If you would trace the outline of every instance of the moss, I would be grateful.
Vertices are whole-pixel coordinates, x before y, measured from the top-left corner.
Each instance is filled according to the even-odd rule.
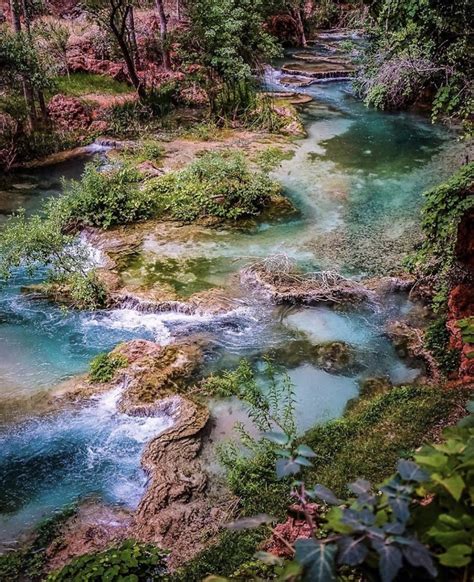
[[[306,434],[303,440],[316,451],[318,455],[313,468],[309,470],[306,478],[308,482],[320,483],[329,487],[340,495],[347,494],[346,484],[359,477],[363,477],[375,483],[380,482],[392,472],[398,458],[409,455],[428,438],[436,426],[443,424],[460,402],[466,400],[466,393],[462,391],[449,391],[432,387],[407,386],[393,389],[389,392],[368,400],[363,399],[346,413],[344,417],[313,429]]]
[[[99,382],[103,383],[112,380],[118,370],[127,366],[128,362],[127,358],[120,354],[108,353],[103,353],[96,356],[90,363],[90,371],[89,378],[94,382]]]
[[[440,369],[444,374],[448,374],[457,370],[460,363],[460,350],[449,347],[450,339],[450,334],[446,326],[446,318],[440,317],[427,328],[425,338],[425,344],[427,349],[432,353],[438,364]]]

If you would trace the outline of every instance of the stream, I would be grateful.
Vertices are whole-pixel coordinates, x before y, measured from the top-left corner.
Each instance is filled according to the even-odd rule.
[[[67,378],[86,371],[91,357],[122,342],[139,337],[165,343],[203,333],[209,341],[205,370],[214,371],[235,365],[243,356],[257,363],[274,349],[295,386],[297,402],[296,413],[300,433],[317,423],[341,416],[349,400],[357,397],[361,379],[377,377],[399,384],[415,381],[423,369],[420,363],[401,359],[383,331],[388,320],[402,319],[417,309],[403,293],[389,294],[378,308],[336,310],[325,307],[276,307],[248,297],[226,315],[196,316],[173,312],[141,313],[130,308],[95,312],[66,312],[47,302],[23,295],[20,287],[32,281],[20,273],[0,291],[0,402],[11,402],[0,418],[0,548],[10,548],[40,520],[79,499],[91,496],[131,508],[136,506],[147,483],[139,462],[144,444],[171,424],[167,417],[130,417],[117,411],[118,390],[98,397],[78,409],[38,414],[35,407],[41,404],[41,394]],[[300,88],[314,99],[301,109],[307,137],[295,142],[295,154],[272,173],[300,212],[296,217],[237,230],[229,228],[205,229],[193,240],[160,241],[148,236],[141,250],[130,260],[123,278],[127,280],[171,285],[184,299],[196,291],[232,284],[235,273],[248,262],[283,252],[305,270],[331,269],[356,278],[395,272],[403,257],[420,237],[419,214],[423,191],[451,173],[462,148],[454,134],[416,114],[373,112],[351,95],[348,81],[333,81]],[[11,188],[0,193],[0,225],[18,206],[34,213],[46,197],[61,195],[61,180],[79,177],[90,155],[50,167],[18,173]],[[345,365],[336,367],[307,357],[312,346],[339,341],[349,346],[352,356]],[[221,401],[211,404],[217,437],[228,436],[231,424],[242,417],[242,406],[236,401]],[[270,88],[282,91],[279,71],[272,70],[265,81]],[[22,420],[13,423],[9,417],[24,407]]]

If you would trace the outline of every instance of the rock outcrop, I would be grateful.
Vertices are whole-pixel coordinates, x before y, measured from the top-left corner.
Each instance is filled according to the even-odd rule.
[[[122,391],[118,404],[119,411],[130,415],[143,416],[167,415],[174,423],[146,445],[142,458],[142,465],[149,477],[148,485],[136,511],[118,510],[95,502],[91,511],[86,503],[64,526],[61,544],[47,549],[51,569],[59,567],[74,557],[92,551],[100,551],[123,539],[132,538],[145,542],[153,542],[170,551],[169,565],[173,568],[191,558],[208,544],[229,517],[236,500],[226,491],[212,487],[199,456],[209,419],[208,408],[185,397],[186,388],[201,361],[202,351],[198,342],[162,346],[146,340],[134,340],[118,346],[111,353],[122,357],[128,363],[117,371],[109,382],[95,383],[86,377],[64,386],[58,397],[67,400],[84,399],[120,386]]]
[[[458,323],[459,321],[474,317],[474,207],[465,213],[459,225],[455,252],[457,261],[458,283],[449,291],[447,325],[451,335],[450,347],[460,350],[459,382],[466,384],[474,382],[474,344],[466,342]]]

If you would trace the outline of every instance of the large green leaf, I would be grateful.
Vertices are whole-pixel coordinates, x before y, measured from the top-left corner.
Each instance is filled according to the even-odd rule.
[[[448,459],[446,455],[439,453],[428,453],[430,454],[419,455],[415,455],[415,458],[418,463],[423,466],[432,468],[438,470],[446,466]]]
[[[304,569],[304,580],[307,582],[333,582],[336,580],[335,573],[335,559],[337,552],[337,546],[333,544],[326,544],[318,542],[313,539],[300,539],[295,542],[295,555],[296,561],[302,565]]]
[[[459,474],[455,473],[450,477],[443,479],[436,475],[432,476],[433,480],[438,483],[448,491],[453,498],[458,502],[461,497],[462,493],[465,487],[465,483],[463,479]]]
[[[461,567],[465,566],[471,562],[472,551],[470,547],[464,544],[461,544],[450,547],[448,551],[438,556],[440,563],[445,566],[452,567]]]

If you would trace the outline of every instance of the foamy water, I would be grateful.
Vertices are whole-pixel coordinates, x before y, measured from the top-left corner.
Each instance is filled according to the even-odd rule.
[[[145,444],[172,425],[172,420],[166,415],[140,417],[128,415],[117,411],[117,404],[123,388],[119,387],[93,399],[85,406],[78,409],[43,416],[0,431],[0,526],[0,543],[17,536],[35,522],[39,515],[48,515],[51,510],[85,496],[96,495],[111,503],[123,505],[133,509],[138,503],[145,489],[147,478],[140,466],[140,460]]]

